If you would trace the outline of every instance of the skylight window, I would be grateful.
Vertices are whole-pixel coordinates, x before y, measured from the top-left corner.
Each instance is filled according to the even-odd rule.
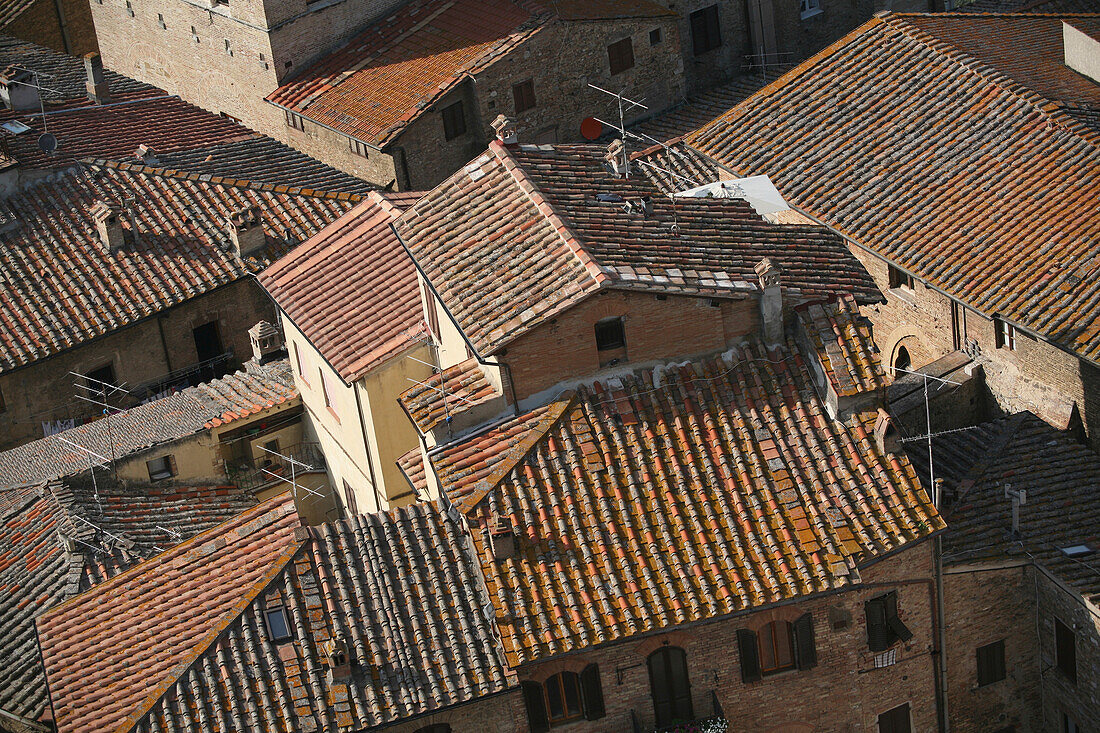
[[[267,609],[264,614],[270,636],[273,641],[278,642],[290,639],[292,635],[290,629],[285,610],[282,606]]]
[[[1069,557],[1079,557],[1091,554],[1094,550],[1087,545],[1079,544],[1060,548],[1065,555]]]
[[[1,124],[0,123],[0,128],[14,135],[22,134],[31,130],[32,128],[17,120],[10,120]]]

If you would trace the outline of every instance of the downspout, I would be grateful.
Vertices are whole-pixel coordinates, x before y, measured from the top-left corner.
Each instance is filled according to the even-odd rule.
[[[445,313],[478,363],[486,366],[497,367],[503,370],[511,395],[514,415],[519,416],[520,411],[510,368],[504,361],[491,361],[483,358],[475,346],[467,337],[464,331],[441,297],[439,293],[413,254],[411,249],[399,233],[395,225],[391,221],[390,226],[395,236],[410,258],[415,267],[434,297],[442,307]]]
[[[163,316],[158,313],[157,320],[158,330],[162,347],[165,357],[165,361],[168,373],[172,373],[173,369],[171,364],[169,351],[163,325]]]
[[[950,733],[950,727],[947,692],[948,690],[946,628],[946,619],[944,599],[942,545],[942,535],[937,535],[933,540],[933,555],[935,590],[935,603],[937,644],[938,648],[936,675],[936,691],[939,722],[939,728],[942,733]],[[936,491],[938,504],[940,491]]]
[[[65,53],[73,56],[72,44],[69,36],[67,20],[63,7],[63,0],[54,0],[54,4],[59,23]]]

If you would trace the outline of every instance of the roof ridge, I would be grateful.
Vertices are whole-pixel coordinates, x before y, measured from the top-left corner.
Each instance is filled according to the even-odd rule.
[[[535,183],[501,141],[493,140],[490,144],[489,149],[513,179],[523,193],[555,230],[565,245],[572,253],[594,282],[597,288],[603,288],[605,283],[611,283],[611,278],[587,250],[576,231],[567,223],[564,217],[544,195]]]
[[[167,168],[104,158],[89,158],[78,161],[85,165],[102,167],[127,172],[241,189],[314,198],[358,202],[365,199],[365,195],[343,192],[332,192],[303,187],[295,187],[278,184],[263,183],[249,179],[240,179],[210,174],[202,174],[179,169]]]
[[[988,469],[1005,455],[1005,451],[1016,435],[1023,426],[1027,413],[1021,412],[1012,414],[1004,419],[1003,425],[996,436],[987,447],[982,456],[971,464],[964,475],[958,482],[958,487],[962,490],[954,503],[958,506],[973,486],[977,485]]]

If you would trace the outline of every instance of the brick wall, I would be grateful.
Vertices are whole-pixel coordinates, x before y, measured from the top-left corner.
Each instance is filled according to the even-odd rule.
[[[63,31],[56,0],[39,0],[2,29],[2,34],[24,39],[63,52],[79,55],[98,50],[98,46],[88,0],[64,0],[60,1],[61,13],[66,23]]]
[[[609,291],[592,297],[511,343],[499,358],[509,365],[517,399],[522,400],[564,381],[581,378],[599,371],[599,353],[596,348],[594,324],[603,318],[622,317],[624,321],[627,363],[640,363],[719,351],[757,329],[758,308],[756,299],[714,301],[704,298],[669,296],[663,300],[652,294],[617,291]]]
[[[1084,601],[1079,594],[1040,569],[1034,568],[1030,571],[1037,577],[1033,591],[1037,595],[1039,648],[1042,665],[1041,682],[1041,699],[1043,703],[1043,730],[1063,731],[1064,714],[1077,724],[1079,731],[1100,731],[1100,609]],[[1077,679],[1074,683],[1055,666],[1055,618],[1073,629],[1076,639],[1075,643]]]
[[[168,372],[191,366],[198,360],[192,330],[196,326],[217,319],[223,345],[235,352],[234,366],[252,357],[247,329],[261,319],[274,322],[274,312],[269,301],[253,279],[246,278],[205,295],[188,301],[155,317],[19,370],[0,376],[0,390],[6,407],[0,414],[0,450],[43,437],[41,422],[72,418],[88,418],[100,415],[102,409],[75,398],[74,378],[69,372],[84,373],[112,363],[118,381],[132,386],[164,376]]]
[[[466,704],[383,728],[388,733],[415,733],[422,728],[435,724],[449,724],[452,733],[483,733],[490,731],[504,733],[519,733],[527,730],[527,722],[523,699],[519,689],[514,689],[486,698],[482,698]]]
[[[554,728],[562,733],[611,730],[630,731],[632,709],[644,727],[653,725],[654,715],[646,657],[665,642],[685,648],[695,716],[703,717],[711,715],[710,692],[715,692],[732,731],[854,731],[875,730],[878,715],[906,702],[910,703],[914,732],[935,730],[935,695],[933,678],[930,543],[924,543],[871,567],[864,575],[865,586],[739,617],[671,630],[667,633],[632,639],[518,669],[521,679],[540,681],[564,669],[578,671],[590,663],[598,663],[607,716],[595,722],[582,721]],[[742,682],[736,635],[738,629],[757,630],[773,620],[793,620],[805,613],[813,614],[818,663],[814,669],[782,672],[748,684]],[[890,590],[898,591],[899,616],[915,635],[908,644],[896,644],[896,664],[875,670],[872,653],[868,652],[863,602]]]

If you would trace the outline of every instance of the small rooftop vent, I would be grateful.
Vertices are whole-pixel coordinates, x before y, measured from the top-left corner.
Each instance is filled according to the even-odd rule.
[[[124,247],[125,239],[120,213],[109,204],[103,201],[98,201],[90,208],[89,213],[96,228],[101,248],[106,252],[111,253],[116,252]]]
[[[278,328],[269,322],[261,320],[248,331],[255,361],[260,364],[269,362],[285,353],[285,346],[282,334]]]
[[[494,559],[501,561],[515,556],[517,548],[517,538],[514,526],[511,522],[498,514],[494,514],[491,518],[489,524],[489,539]]]
[[[629,170],[629,162],[627,158],[625,143],[620,139],[614,139],[608,146],[605,156],[605,161],[614,174],[621,177],[626,177]]]
[[[510,145],[518,143],[518,135],[515,121],[503,114],[500,114],[492,121],[491,126],[495,133],[497,139],[505,145]]]
[[[153,149],[149,146],[142,144],[137,147],[134,153],[134,157],[142,161],[145,165],[154,166],[159,165],[159,161]]]
[[[1062,25],[1063,35],[1064,58],[1066,66],[1100,84],[1100,39],[1081,30],[1069,22],[1063,21]]]
[[[328,668],[333,680],[345,680],[351,677],[352,660],[351,649],[346,639],[341,634],[323,643],[322,648],[325,664]]]
[[[899,435],[891,417],[885,409],[879,408],[873,431],[875,443],[880,454],[884,455],[900,453],[901,448]]]

